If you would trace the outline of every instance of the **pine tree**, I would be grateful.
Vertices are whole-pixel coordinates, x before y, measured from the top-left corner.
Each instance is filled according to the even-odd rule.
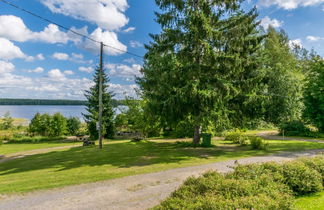
[[[256,73],[257,65],[253,56],[257,50],[263,38],[256,29],[258,25],[256,21],[257,14],[255,9],[247,13],[240,9],[240,0],[211,1],[207,0],[155,0],[163,13],[157,14],[157,22],[163,27],[160,35],[151,35],[153,41],[146,47],[148,51],[143,69],[144,77],[138,80],[143,92],[143,97],[148,100],[151,111],[159,115],[161,120],[169,124],[175,124],[188,118],[194,122],[194,144],[199,145],[201,129],[205,129],[212,112],[226,108],[227,101],[240,93],[243,87],[252,87]]]
[[[90,139],[98,139],[98,133],[96,125],[98,121],[99,103],[99,82],[100,70],[98,67],[95,72],[93,80],[95,84],[90,90],[86,91],[85,96],[88,102],[86,108],[87,113],[83,113],[90,135]],[[102,120],[103,132],[103,136],[107,138],[113,138],[114,134],[114,125],[113,120],[114,112],[113,108],[112,101],[113,94],[108,91],[109,85],[109,79],[103,70],[103,76],[102,74],[103,82],[103,116]]]

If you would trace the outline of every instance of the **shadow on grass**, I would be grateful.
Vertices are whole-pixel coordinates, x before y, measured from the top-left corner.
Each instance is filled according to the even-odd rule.
[[[281,151],[294,151],[312,149],[324,149],[324,144],[308,142],[280,141],[272,141],[268,151],[253,150],[248,146],[243,147],[229,144],[223,144],[227,142],[220,141],[216,141],[218,146],[207,148],[200,148],[184,147],[182,143],[170,142],[145,141],[137,143],[127,142],[105,144],[101,151],[96,147],[91,147],[87,148],[81,147],[75,147],[61,151],[55,151],[43,154],[38,154],[24,157],[6,162],[0,164],[0,176],[4,175],[37,170],[44,170],[49,169],[54,172],[84,167],[99,167],[104,165],[108,166],[112,166],[116,168],[123,168],[140,167],[152,165],[171,164],[181,164],[186,161],[190,161],[194,164],[200,161],[204,163],[209,162],[202,160],[213,159],[210,161],[216,161],[254,156],[265,155]],[[97,170],[103,170],[99,168]]]
[[[233,148],[233,147],[228,148],[225,146],[221,147],[201,148],[188,148],[180,146],[174,143],[167,143],[153,142],[147,141],[149,142],[130,143],[132,142],[105,145],[101,151],[96,147],[85,148],[83,147],[76,147],[61,151],[56,151],[43,154],[38,154],[24,157],[19,159],[13,160],[0,164],[0,176],[9,174],[46,169],[53,169],[57,171],[60,171],[87,166],[96,167],[96,166],[109,165],[119,168],[127,168],[137,166],[144,166],[157,164],[161,164],[177,163],[181,161],[189,160],[195,158],[199,161],[199,159],[207,159],[211,157],[234,158],[238,156],[237,152],[242,153],[245,155],[258,154],[254,151],[248,151],[248,148],[240,147]]]

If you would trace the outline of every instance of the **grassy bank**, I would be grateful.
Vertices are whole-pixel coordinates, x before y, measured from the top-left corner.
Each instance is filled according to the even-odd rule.
[[[223,141],[214,141],[215,147],[207,148],[188,148],[171,140],[155,140],[151,141],[136,143],[132,143],[128,141],[114,141],[105,145],[103,150],[100,150],[95,147],[86,148],[80,147],[75,147],[63,150],[29,156],[19,159],[13,160],[0,164],[0,193],[4,194],[30,191],[98,181],[138,174],[160,171],[173,168],[190,166],[232,159],[268,154],[280,151],[291,151],[313,149],[324,149],[324,144],[309,142],[287,141],[269,141],[270,146],[268,151],[261,151],[253,150],[249,147],[242,147],[226,143]]]

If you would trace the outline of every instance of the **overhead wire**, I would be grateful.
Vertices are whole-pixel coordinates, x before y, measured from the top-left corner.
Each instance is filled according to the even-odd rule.
[[[137,57],[141,58],[145,58],[144,57],[135,53],[120,49],[110,45],[97,40],[92,38],[87,35],[81,33],[71,29],[63,25],[49,19],[41,16],[33,12],[23,8],[6,0],[0,0],[2,2],[17,9],[29,14],[44,21],[55,25],[61,28],[74,34],[82,37],[86,39],[96,43],[99,44],[103,43],[104,46],[121,52]]]

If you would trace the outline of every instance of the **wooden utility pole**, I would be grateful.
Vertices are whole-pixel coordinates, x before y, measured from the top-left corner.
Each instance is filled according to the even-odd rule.
[[[99,149],[102,149],[103,145],[102,140],[103,140],[102,129],[102,122],[103,104],[103,46],[104,48],[103,42],[101,42],[100,59],[100,67],[99,84],[99,120],[98,124],[99,140]]]

